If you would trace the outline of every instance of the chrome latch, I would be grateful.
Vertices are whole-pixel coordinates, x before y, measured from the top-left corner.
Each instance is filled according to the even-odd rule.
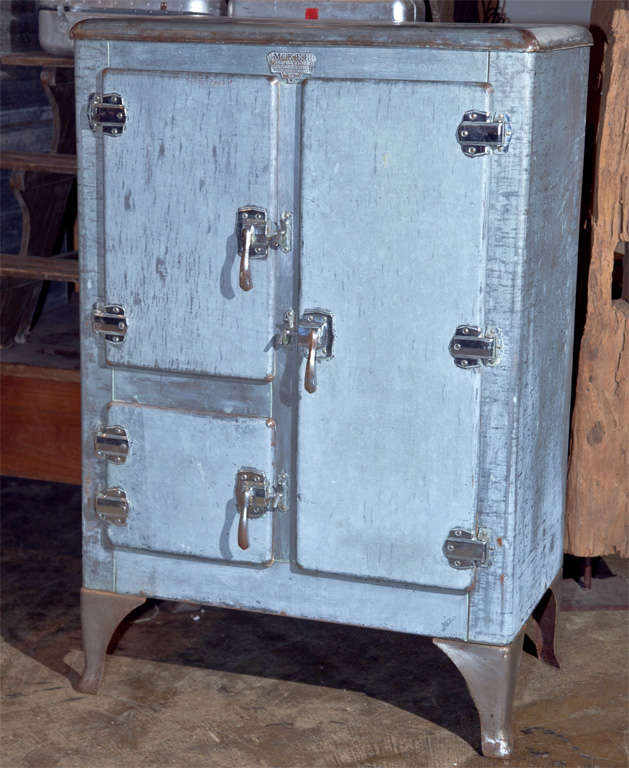
[[[456,366],[462,368],[471,368],[483,365],[489,366],[496,365],[499,361],[499,351],[501,347],[500,337],[497,329],[488,329],[484,335],[478,326],[462,325],[457,327],[449,345],[449,351],[453,358]]]
[[[90,128],[94,131],[101,129],[104,134],[114,136],[118,136],[124,131],[127,115],[123,100],[120,94],[114,93],[102,94],[92,93],[89,97],[87,114]]]
[[[126,525],[129,508],[128,500],[125,491],[119,488],[109,488],[96,494],[95,503],[95,510],[98,517],[106,522],[119,526]]]
[[[489,544],[488,537],[485,532],[479,532],[479,538],[475,537],[473,533],[462,529],[453,529],[449,533],[443,547],[443,552],[452,568],[462,570],[484,565],[488,565],[489,555]]]
[[[290,309],[284,314],[284,325],[276,340],[279,345],[287,345],[293,341],[303,349],[303,353],[307,360],[304,383],[305,390],[313,394],[317,390],[316,371],[316,361],[330,359],[333,355],[334,330],[333,325],[333,317],[330,312],[320,309],[306,309],[297,324],[294,310]]]
[[[457,139],[465,156],[473,157],[485,155],[492,151],[507,152],[512,134],[511,122],[509,116],[505,114],[499,114],[492,120],[489,113],[476,110],[471,110],[464,113],[463,118],[457,129]]]
[[[268,484],[265,475],[260,471],[249,468],[245,468],[238,471],[236,481],[236,498],[239,515],[238,536],[238,544],[243,551],[249,548],[249,541],[248,522],[250,518],[258,518],[265,514],[271,508]]]
[[[105,457],[114,464],[122,464],[126,461],[129,451],[129,444],[127,432],[122,426],[110,426],[102,429],[96,433],[94,442],[97,455]]]
[[[244,291],[250,291],[253,287],[251,274],[250,259],[267,259],[269,248],[278,249],[288,253],[292,248],[292,214],[288,212],[282,213],[279,226],[274,224],[274,229],[270,231],[266,209],[256,206],[249,205],[238,209],[236,226],[238,246],[240,258],[239,281],[240,288]]]
[[[106,305],[98,304],[94,307],[93,314],[93,325],[95,332],[104,334],[106,340],[112,343],[123,343],[128,327],[124,308],[119,305]]]

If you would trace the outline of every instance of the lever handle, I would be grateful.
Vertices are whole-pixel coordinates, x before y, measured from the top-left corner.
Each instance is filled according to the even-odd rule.
[[[240,257],[239,282],[240,288],[244,291],[250,291],[253,287],[250,265],[250,253],[254,230],[254,226],[248,226],[243,228],[243,245]]]
[[[241,549],[245,550],[249,548],[248,521],[249,507],[249,503],[253,492],[253,488],[249,487],[244,492],[241,497],[242,503],[239,513],[240,513],[238,529],[238,544]]]
[[[317,390],[316,371],[316,354],[318,343],[319,332],[315,329],[313,329],[308,333],[307,350],[307,359],[304,385],[307,392],[313,393]]]

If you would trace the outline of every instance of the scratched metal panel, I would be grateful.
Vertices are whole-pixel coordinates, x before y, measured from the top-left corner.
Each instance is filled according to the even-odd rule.
[[[450,528],[475,528],[479,389],[484,372],[457,370],[447,350],[450,339],[458,323],[483,324],[481,300],[485,250],[484,219],[490,161],[465,158],[453,136],[466,108],[490,109],[490,93],[479,84],[382,81],[310,81],[304,85],[302,128],[302,237],[300,311],[317,306],[333,312],[336,332],[334,358],[318,365],[318,390],[312,395],[301,393],[298,418],[297,525],[297,561],[305,569],[457,589],[469,588],[474,573],[452,569],[441,551]]]
[[[128,318],[128,334],[123,344],[108,347],[107,357],[111,364],[257,379],[263,379],[273,374],[273,349],[269,342],[273,335],[273,250],[267,260],[254,260],[252,268],[254,289],[246,294],[239,287],[235,224],[237,208],[247,204],[263,206],[276,220],[276,138],[277,88],[268,78],[201,74],[107,70],[104,77],[104,91],[121,93],[128,108],[127,124],[122,136],[103,138],[106,271],[106,300],[124,305]]]
[[[108,424],[125,426],[130,440],[129,456],[123,465],[108,464],[107,479],[109,487],[123,487],[129,499],[129,512],[126,526],[109,525],[108,534],[113,546],[211,559],[250,563],[269,563],[273,558],[271,513],[249,521],[250,548],[242,551],[237,544],[238,517],[235,498],[236,471],[245,467],[259,469],[272,483],[272,446],[274,430],[262,419],[195,413],[115,403],[109,407]]]
[[[470,640],[497,644],[512,641],[561,567],[568,435],[579,215],[589,51],[583,48],[527,56],[505,53],[490,54],[490,75],[496,107],[509,112],[516,128],[508,155],[504,155],[501,172],[495,167],[492,179],[492,210],[489,229],[486,312],[506,332],[503,360],[483,382],[481,431],[479,513],[480,524],[493,530],[497,543],[490,568],[480,568],[476,587],[470,599]]]
[[[160,598],[191,601],[328,621],[441,637],[466,639],[469,593],[428,590],[353,580],[318,577],[295,568],[291,563],[276,562],[271,568],[257,568],[223,564],[195,559],[181,559],[132,551],[117,551],[115,563],[116,590],[121,593],[131,594],[146,593]]]

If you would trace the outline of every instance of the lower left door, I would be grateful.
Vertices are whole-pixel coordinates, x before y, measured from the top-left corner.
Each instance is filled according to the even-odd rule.
[[[123,463],[107,463],[107,489],[121,489],[126,497],[127,509],[125,520],[108,524],[108,535],[113,547],[208,559],[257,564],[271,564],[273,560],[273,519],[270,511],[248,520],[248,549],[242,549],[238,543],[239,513],[236,490],[238,473],[248,469],[263,474],[270,487],[273,482],[273,429],[261,418],[172,410],[142,405],[112,403],[108,409],[108,427],[119,426],[125,430],[129,444],[128,453]]]

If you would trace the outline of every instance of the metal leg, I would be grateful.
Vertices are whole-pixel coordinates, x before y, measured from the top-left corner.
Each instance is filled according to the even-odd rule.
[[[502,646],[478,644],[455,640],[433,639],[434,643],[446,653],[462,674],[479,713],[481,729],[482,751],[484,756],[504,758],[509,756],[513,750],[512,719],[513,699],[521,655],[524,631],[522,630],[511,644]]]
[[[81,612],[83,643],[85,659],[85,668],[77,686],[82,693],[96,694],[102,678],[106,651],[114,631],[118,625],[126,615],[146,601],[145,597],[129,595],[120,595],[109,592],[92,590],[81,588]]]
[[[560,609],[560,595],[561,573],[552,583],[536,607],[527,625],[526,631],[535,644],[538,658],[543,661],[555,667],[560,667],[557,651],[557,634],[556,630]]]

